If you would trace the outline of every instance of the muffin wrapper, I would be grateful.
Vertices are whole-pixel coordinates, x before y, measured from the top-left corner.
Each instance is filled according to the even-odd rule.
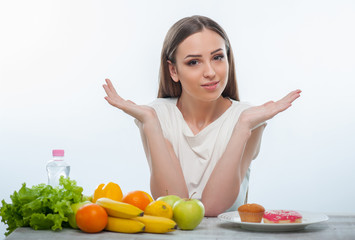
[[[239,216],[240,216],[242,222],[248,222],[261,223],[262,218],[264,214],[264,212],[256,213],[243,212],[239,212]]]

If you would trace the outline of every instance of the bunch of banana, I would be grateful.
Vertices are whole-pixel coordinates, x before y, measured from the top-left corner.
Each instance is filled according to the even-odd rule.
[[[125,203],[106,198],[100,198],[95,203],[105,208],[109,216],[108,219],[108,223],[105,229],[109,231],[112,231],[124,233],[135,233],[139,232],[158,233],[164,233],[173,231],[177,229],[177,224],[172,220],[168,218],[145,215],[142,210],[130,204]]]

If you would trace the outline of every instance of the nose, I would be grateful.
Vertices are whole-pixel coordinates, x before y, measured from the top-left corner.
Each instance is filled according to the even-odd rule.
[[[214,78],[215,74],[216,74],[214,69],[211,63],[209,62],[207,62],[204,69],[203,76],[204,78],[208,78],[210,79]]]

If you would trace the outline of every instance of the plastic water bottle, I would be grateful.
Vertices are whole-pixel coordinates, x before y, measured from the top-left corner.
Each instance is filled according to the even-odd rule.
[[[64,176],[65,178],[69,177],[70,167],[68,163],[64,160],[64,150],[59,149],[57,150],[53,150],[52,153],[53,159],[47,163],[46,168],[48,176],[48,185],[50,185],[54,187],[59,185],[59,180],[61,176]]]

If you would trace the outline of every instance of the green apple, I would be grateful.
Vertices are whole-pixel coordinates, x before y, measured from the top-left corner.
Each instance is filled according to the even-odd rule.
[[[163,201],[168,204],[173,208],[173,207],[176,201],[177,202],[179,200],[180,200],[182,199],[178,196],[174,195],[165,195],[167,196],[162,196],[156,199],[157,201],[159,200]]]
[[[204,217],[205,211],[205,210],[204,206],[200,200],[196,199],[186,199],[186,198],[178,201],[174,204],[173,211],[173,218],[176,223],[181,230],[192,230],[196,228],[200,223]]]
[[[71,207],[73,211],[73,213],[68,216],[69,225],[73,228],[76,229],[78,229],[78,227],[76,223],[76,214],[78,210],[78,209],[87,204],[93,203],[89,201],[85,201],[83,202],[75,203],[71,205]]]

